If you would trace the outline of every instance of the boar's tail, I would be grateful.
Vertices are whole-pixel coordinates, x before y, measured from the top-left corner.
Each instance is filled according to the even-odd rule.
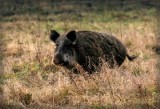
[[[133,61],[134,59],[138,57],[139,56],[129,56],[128,54],[126,55],[129,61]]]

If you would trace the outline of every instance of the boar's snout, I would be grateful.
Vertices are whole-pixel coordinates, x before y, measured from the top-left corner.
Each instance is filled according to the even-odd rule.
[[[54,58],[53,62],[57,65],[62,65],[63,66],[68,65],[68,62],[66,61],[64,61],[63,56],[59,55],[56,55]]]

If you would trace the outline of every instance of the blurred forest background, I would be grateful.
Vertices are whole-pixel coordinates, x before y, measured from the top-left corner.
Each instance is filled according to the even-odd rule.
[[[24,108],[39,109],[49,108],[51,109],[55,108],[59,109],[63,108],[74,109],[76,108],[81,109],[122,109],[126,108],[133,109],[160,109],[160,81],[159,68],[160,64],[158,60],[160,52],[160,41],[159,43],[160,37],[159,26],[160,4],[159,0],[80,0],[1,0],[0,3],[0,82],[0,108],[5,109],[20,109]],[[52,59],[55,46],[49,39],[50,29],[58,30],[58,32],[63,33],[73,30],[90,30],[114,35],[124,43],[130,54],[135,54],[139,55],[138,59],[133,62],[126,61],[120,68],[113,69],[109,69],[104,65],[101,72],[98,72],[92,75],[90,79],[85,80],[82,75],[77,75],[73,74],[74,78],[72,80],[68,75],[69,71],[53,64]]]

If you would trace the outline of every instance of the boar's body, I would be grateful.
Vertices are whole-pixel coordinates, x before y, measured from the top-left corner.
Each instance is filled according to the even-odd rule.
[[[109,67],[113,67],[116,65],[120,66],[122,64],[126,57],[127,53],[125,46],[116,38],[112,36],[100,33],[84,31],[80,31],[78,32],[77,33],[77,43],[75,49],[75,51],[77,55],[77,62],[81,65],[88,71],[92,71],[97,70],[97,68],[101,67],[102,60],[104,60],[107,62],[108,62]]]
[[[80,31],[74,32],[76,31],[71,31],[67,34],[65,34],[60,37],[59,33],[55,32],[57,31],[52,30],[51,33],[51,37],[50,35],[51,40],[55,42],[57,46],[56,46],[54,58],[54,63],[57,64],[62,65],[70,69],[71,68],[75,68],[74,63],[77,63],[82,66],[84,70],[89,72],[90,73],[100,70],[102,64],[102,60],[106,61],[107,62],[109,67],[113,68],[115,66],[120,66],[124,61],[127,56],[129,60],[132,60],[136,57],[132,56],[130,57],[127,53],[127,51],[125,47],[118,39],[113,36],[105,34],[95,32],[87,31]]]

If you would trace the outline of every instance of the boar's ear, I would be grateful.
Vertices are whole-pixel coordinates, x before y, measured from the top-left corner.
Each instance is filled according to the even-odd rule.
[[[66,36],[72,43],[72,44],[76,44],[76,32],[77,31],[73,30],[69,32],[68,32]]]
[[[50,37],[51,40],[55,42],[58,37],[60,36],[59,33],[54,30],[51,30]]]

